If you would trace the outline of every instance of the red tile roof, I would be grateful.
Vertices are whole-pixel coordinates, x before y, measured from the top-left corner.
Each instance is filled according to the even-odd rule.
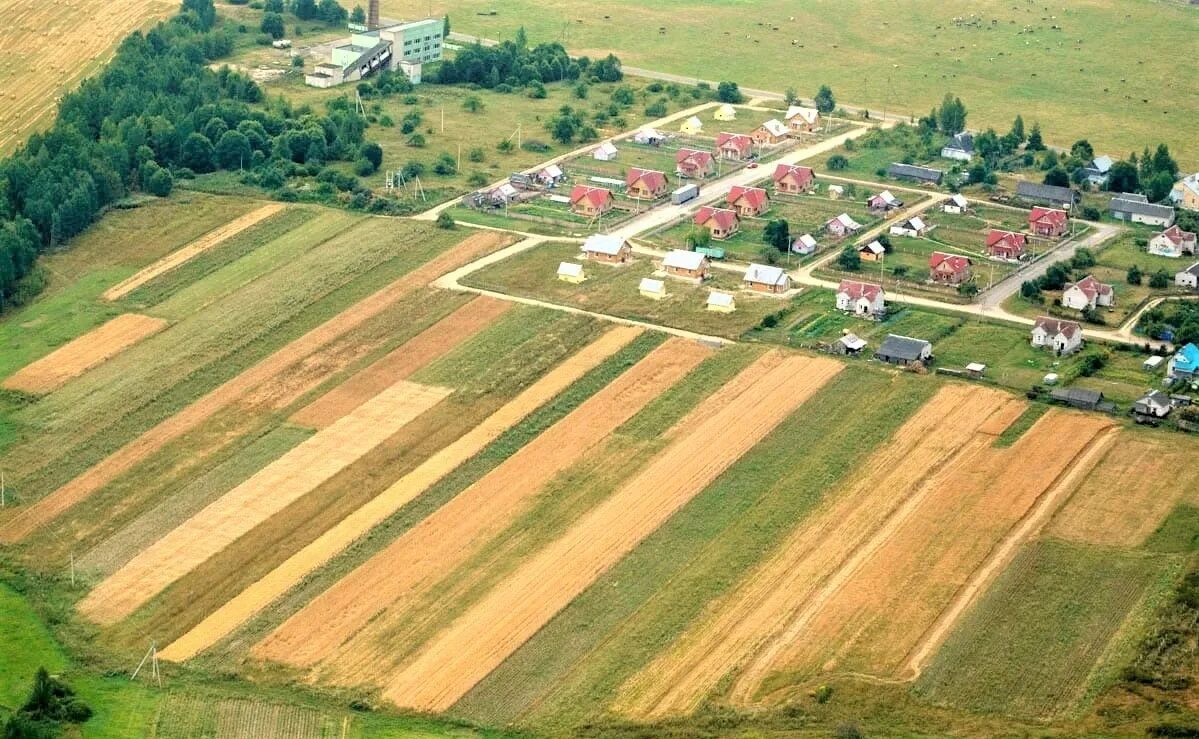
[[[681,164],[689,159],[699,166],[705,166],[712,161],[712,153],[705,151],[686,148],[680,148],[676,154],[676,164]]]
[[[1068,215],[1064,210],[1040,207],[1033,207],[1030,212],[1028,218],[1028,223],[1032,224],[1037,223],[1045,223],[1057,226],[1063,226],[1067,224],[1068,220]]]
[[[763,189],[754,187],[740,186],[733,186],[728,193],[726,202],[731,205],[734,205],[743,198],[756,210],[760,210],[769,203],[769,198],[768,193]]]
[[[839,285],[837,293],[846,293],[853,301],[863,297],[873,302],[883,291],[882,286],[876,284],[851,280],[842,280]]]
[[[814,180],[814,173],[812,169],[805,166],[790,164],[783,164],[781,163],[777,165],[773,175],[773,182],[779,182],[789,175],[792,175],[797,185],[801,187],[805,186]]]
[[[593,207],[602,207],[611,197],[610,191],[604,188],[594,187],[583,185],[575,185],[572,189],[570,199],[572,205],[579,203],[581,201],[585,200]]]
[[[950,270],[955,274],[968,269],[971,264],[971,260],[967,257],[938,251],[934,251],[929,258],[929,269],[936,269],[943,264],[947,265]]]
[[[1035,327],[1040,328],[1051,336],[1060,333],[1071,339],[1081,330],[1081,326],[1076,322],[1044,316],[1039,316],[1035,322]]]
[[[1185,243],[1196,241],[1196,234],[1192,232],[1188,232],[1182,231],[1180,227],[1176,225],[1172,225],[1160,234],[1176,245],[1181,245]]]
[[[728,147],[736,148],[742,155],[747,154],[752,151],[753,141],[749,135],[723,132],[716,137],[716,147],[720,149]]]
[[[1099,282],[1091,274],[1084,278],[1072,286],[1068,285],[1066,289],[1073,287],[1077,287],[1081,290],[1090,298],[1100,295],[1107,295],[1113,292],[1113,285]]]
[[[717,226],[723,230],[727,230],[737,224],[739,220],[736,211],[708,206],[703,206],[696,213],[694,219],[694,223],[701,226],[706,224],[711,219],[715,219]]]
[[[639,181],[643,183],[645,187],[652,191],[657,191],[666,185],[666,177],[663,172],[654,170],[648,170],[637,168],[630,168],[626,176],[626,187],[631,187]]]
[[[989,248],[998,245],[1002,245],[1014,249],[1022,251],[1025,247],[1026,243],[1026,235],[1014,232],[992,229],[987,236],[986,245]]]

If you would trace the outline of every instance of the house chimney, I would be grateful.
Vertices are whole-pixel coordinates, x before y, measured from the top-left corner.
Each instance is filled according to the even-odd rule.
[[[377,29],[380,27],[379,16],[379,0],[369,0],[368,6],[367,25],[368,29]]]

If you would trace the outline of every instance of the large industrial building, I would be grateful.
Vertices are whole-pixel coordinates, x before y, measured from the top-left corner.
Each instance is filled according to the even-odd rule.
[[[378,19],[377,0],[372,0],[367,28],[353,31],[350,43],[333,47],[330,61],[316,65],[315,69],[305,75],[305,81],[310,86],[326,88],[362,79],[382,69],[401,70],[412,83],[420,83],[422,64],[441,60],[443,20],[434,18],[403,22],[380,27]]]

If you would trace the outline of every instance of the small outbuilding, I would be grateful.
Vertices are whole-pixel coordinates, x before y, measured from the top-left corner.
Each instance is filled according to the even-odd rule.
[[[572,262],[560,262],[557,272],[557,276],[559,280],[575,284],[583,282],[585,278],[583,265]]]
[[[703,127],[703,123],[698,117],[693,115],[686,119],[680,126],[680,132],[689,135],[696,135],[702,132]]]
[[[639,294],[643,297],[655,300],[662,300],[667,294],[664,281],[648,277],[642,278],[639,284]]]
[[[593,150],[593,159],[600,161],[615,161],[618,157],[618,148],[610,141],[605,141]]]
[[[810,234],[803,234],[794,241],[791,248],[792,252],[804,256],[814,253],[818,248],[818,241]]]
[[[714,114],[714,119],[720,121],[732,121],[736,119],[736,109],[731,105],[726,103],[718,106]]]
[[[1085,410],[1098,410],[1102,406],[1104,397],[1102,392],[1079,387],[1069,387],[1065,388],[1056,388],[1050,391],[1050,400]]]
[[[942,208],[943,212],[953,214],[964,214],[968,212],[969,208],[969,201],[959,193],[951,196],[943,203]]]
[[[712,291],[709,295],[706,305],[706,309],[710,311],[724,313],[730,313],[736,310],[735,300],[733,294],[717,291]]]
[[[861,261],[880,262],[884,261],[886,252],[885,248],[879,241],[875,240],[858,248],[858,253]]]

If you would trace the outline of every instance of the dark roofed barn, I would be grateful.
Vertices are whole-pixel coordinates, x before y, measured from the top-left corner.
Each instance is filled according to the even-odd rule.
[[[931,345],[928,341],[920,339],[892,334],[888,334],[874,355],[881,361],[893,364],[908,366],[923,365],[932,358]]]
[[[1018,197],[1034,202],[1048,204],[1067,209],[1080,201],[1080,194],[1071,188],[1048,185],[1025,181],[1018,181],[1016,193]]]
[[[888,176],[898,179],[905,179],[925,183],[940,185],[944,175],[942,170],[910,164],[898,163],[891,164],[887,171]]]

